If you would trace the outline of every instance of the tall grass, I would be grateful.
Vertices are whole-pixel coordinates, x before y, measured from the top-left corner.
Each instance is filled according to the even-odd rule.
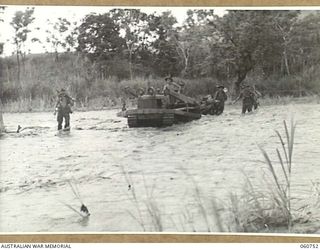
[[[123,91],[127,85],[136,90],[141,87],[146,88],[149,86],[162,90],[165,83],[163,78],[149,73],[143,72],[143,69],[137,73],[133,79],[128,80],[128,78],[120,77],[116,74],[100,75],[97,66],[78,54],[67,53],[60,55],[59,62],[55,61],[53,56],[49,54],[41,55],[29,55],[23,65],[21,72],[21,77],[19,82],[16,73],[16,63],[14,58],[7,58],[3,59],[3,75],[1,80],[0,98],[7,112],[18,111],[48,110],[54,103],[57,90],[63,87],[76,99],[77,107],[84,109],[99,109],[117,107],[121,107],[124,100],[130,104],[132,98]],[[309,96],[320,92],[318,81],[319,69],[315,66],[313,70],[300,76],[263,79],[255,75],[248,75],[246,82],[257,87],[265,97],[271,97],[271,104],[278,103],[287,103],[291,101],[292,97]],[[196,79],[186,79],[175,77],[175,81],[185,82],[185,86],[182,91],[191,97],[198,98],[210,94],[214,94],[216,84],[224,84],[232,93],[234,79],[228,79],[224,81],[218,80],[213,77],[200,77]],[[126,67],[120,62],[116,62],[109,67],[115,67],[119,68],[113,73],[123,73]],[[287,99],[278,98],[280,97],[289,96]],[[270,98],[266,98],[267,105]]]
[[[276,133],[278,137],[282,147],[282,154],[278,148],[276,149],[278,160],[280,164],[281,168],[280,172],[282,176],[276,172],[275,167],[270,158],[267,152],[262,148],[260,148],[264,157],[271,174],[272,179],[275,187],[275,191],[273,197],[274,202],[276,203],[283,212],[283,214],[287,220],[288,231],[291,232],[292,222],[291,199],[291,184],[292,166],[293,150],[295,131],[296,125],[292,120],[290,131],[285,121],[284,120],[285,136],[285,140],[277,130]],[[281,183],[281,179],[285,180],[284,184]]]
[[[131,96],[125,93],[124,88],[128,86],[135,90],[151,86],[157,89],[163,89],[165,82],[163,78],[141,72],[132,79],[117,76],[117,74],[110,74],[102,76],[96,66],[85,58],[77,54],[67,53],[60,56],[59,62],[55,61],[53,56],[49,54],[43,55],[29,55],[23,65],[19,82],[16,72],[16,63],[14,58],[5,58],[3,61],[3,75],[1,79],[2,85],[0,92],[0,98],[6,111],[21,111],[46,110],[51,106],[53,106],[56,98],[56,91],[62,88],[66,88],[70,95],[76,99],[77,107],[92,109],[98,109],[116,107],[122,107],[123,98],[129,104]],[[184,92],[194,97],[200,95],[205,95],[214,91],[217,81],[211,78],[191,79],[185,79],[175,78],[176,81],[183,81],[185,84]],[[125,71],[125,65],[110,65],[110,67],[118,67],[120,73]]]
[[[233,219],[234,227],[236,231],[249,232],[265,231],[266,232],[283,231],[292,232],[295,211],[292,207],[292,176],[293,154],[296,125],[292,120],[290,129],[284,120],[284,136],[279,131],[275,131],[282,149],[276,148],[276,160],[272,160],[266,150],[260,147],[263,156],[267,167],[267,173],[256,188],[247,176],[245,177],[246,183],[243,194],[240,197],[234,194],[230,195],[230,208]]]
[[[312,203],[302,205],[293,202],[292,187],[293,164],[296,124],[292,120],[290,126],[284,120],[283,125],[285,130],[282,132],[275,130],[280,146],[275,149],[275,155],[272,157],[265,149],[260,148],[263,157],[267,168],[262,179],[251,180],[244,172],[245,185],[243,190],[236,190],[240,193],[232,193],[222,201],[211,195],[205,196],[193,177],[184,170],[182,172],[188,176],[188,186],[191,186],[193,192],[188,192],[189,198],[193,198],[192,207],[182,204],[182,208],[180,215],[180,231],[176,222],[171,218],[172,223],[178,231],[199,232],[197,231],[218,232],[265,232],[269,233],[280,232],[286,232],[312,233],[320,228],[320,224],[317,219],[315,210],[319,209],[320,203],[320,184],[316,182],[312,182],[315,198]],[[128,194],[129,198],[134,208],[127,211],[135,221],[137,221],[143,231],[165,231],[167,228],[165,223],[167,220],[155,193],[155,185],[148,186],[143,176],[143,182],[144,194],[136,190],[136,184],[133,180],[131,174],[126,171],[124,167],[121,167],[128,189]]]

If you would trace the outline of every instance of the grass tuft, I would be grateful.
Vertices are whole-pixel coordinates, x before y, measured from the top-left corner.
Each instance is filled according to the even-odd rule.
[[[260,147],[263,156],[267,167],[267,171],[263,178],[263,185],[254,187],[248,177],[246,177],[246,185],[243,194],[239,197],[233,193],[230,197],[230,209],[233,216],[233,222],[235,231],[246,232],[266,232],[283,231],[292,232],[294,218],[293,214],[294,212],[292,208],[291,185],[292,167],[294,143],[296,125],[292,120],[290,129],[284,120],[284,136],[279,131],[275,131],[278,137],[281,147],[281,151],[276,147],[276,160],[272,161],[270,156],[264,149]]]

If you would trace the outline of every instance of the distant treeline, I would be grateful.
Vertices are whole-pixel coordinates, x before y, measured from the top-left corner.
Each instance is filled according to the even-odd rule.
[[[146,14],[137,9],[115,9],[103,14],[89,14],[79,24],[71,23],[65,17],[48,24],[47,37],[45,42],[33,37],[29,26],[34,20],[31,8],[17,12],[11,23],[15,30],[15,38],[13,42],[16,46],[15,54],[11,57],[2,58],[0,62],[0,97],[3,103],[18,101],[24,99],[32,100],[41,99],[50,105],[58,88],[65,87],[84,105],[93,99],[104,98],[112,103],[123,97],[122,88],[128,85],[134,88],[151,85],[158,87],[163,87],[163,77],[169,74],[186,83],[186,93],[194,96],[214,93],[216,83],[223,83],[236,94],[244,81],[253,85],[265,95],[275,96],[282,95],[297,96],[320,93],[320,11],[276,10],[232,10],[221,16],[216,16],[212,10],[189,10],[187,20],[179,26],[176,19],[169,11],[158,14]],[[51,45],[52,50],[44,54],[32,55],[23,50],[25,42],[29,39],[40,45],[46,43]]]

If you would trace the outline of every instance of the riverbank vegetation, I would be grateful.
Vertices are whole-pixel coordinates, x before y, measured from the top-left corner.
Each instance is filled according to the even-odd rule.
[[[180,25],[170,12],[147,14],[137,9],[114,9],[104,14],[87,14],[80,23],[73,23],[65,18],[49,21],[46,32],[47,39],[42,41],[33,36],[34,9],[30,8],[16,12],[11,24],[15,31],[11,41],[17,48],[12,56],[0,58],[0,98],[6,111],[46,110],[53,107],[57,89],[66,88],[75,99],[78,108],[98,109],[120,106],[124,100],[129,101],[129,96],[123,90],[126,85],[134,89],[151,86],[162,89],[164,83],[163,78],[170,73],[178,81],[185,82],[185,93],[193,97],[198,97],[214,93],[216,84],[223,83],[229,90],[230,95],[235,95],[243,82],[253,85],[266,97],[276,98],[285,96],[298,97],[318,94],[320,90],[320,63],[319,59],[320,15],[318,11],[277,10],[257,11],[230,10],[220,17],[210,10],[188,10],[186,21]],[[43,54],[29,54],[25,45],[28,40],[46,48],[47,52]],[[5,48],[6,44],[2,44],[1,48]]]

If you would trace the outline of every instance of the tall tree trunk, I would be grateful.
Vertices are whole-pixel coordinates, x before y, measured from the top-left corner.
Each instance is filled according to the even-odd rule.
[[[132,62],[132,51],[130,48],[129,53],[129,66],[130,78],[132,81],[133,77]]]
[[[20,62],[20,58],[19,53],[21,52],[17,51],[17,79],[20,86],[20,67],[21,69]]]
[[[286,72],[287,75],[290,76],[290,73],[288,61],[287,52],[286,48],[285,47],[283,53],[285,66]]]
[[[185,61],[185,66],[183,70],[183,76],[187,76],[187,74],[188,76],[187,71],[189,67],[189,49],[187,49],[187,50],[184,57]]]
[[[59,55],[57,50],[55,50],[55,62],[58,62],[59,60]]]
[[[5,131],[3,119],[2,110],[2,104],[0,99],[0,134]]]
[[[236,82],[234,83],[235,89],[235,93],[234,93],[237,97],[240,93],[240,88],[241,84],[244,80],[246,78],[247,72],[238,72],[238,76]]]
[[[240,93],[240,88],[241,84],[246,78],[249,71],[253,69],[254,65],[254,63],[252,59],[251,54],[247,52],[243,52],[242,55],[242,56],[238,62],[238,69],[237,73],[238,77],[235,83],[234,82],[235,88],[235,94],[238,96]]]
[[[254,63],[251,58],[251,56],[249,53],[240,60],[238,62],[237,81],[233,84],[235,84],[235,94],[238,96],[240,92],[240,88],[241,84],[245,79],[247,75],[248,72],[253,69],[254,65]]]
[[[184,44],[183,43],[179,43],[179,41],[177,41],[177,46],[176,50],[177,52],[180,56],[183,61],[184,67],[180,73],[182,77],[188,76],[187,75],[187,71],[189,67],[189,66],[190,48],[186,48]]]

